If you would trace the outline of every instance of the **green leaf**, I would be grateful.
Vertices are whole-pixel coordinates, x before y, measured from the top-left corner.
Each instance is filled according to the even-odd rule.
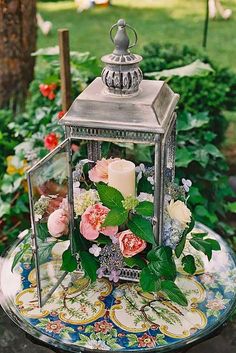
[[[131,220],[128,221],[128,227],[135,235],[144,240],[152,244],[155,244],[155,241],[153,233],[153,228],[150,222],[139,215],[134,215]]]
[[[182,306],[187,306],[188,304],[187,298],[174,282],[169,280],[163,280],[165,281],[161,281],[161,290],[167,295],[170,300]]]
[[[212,248],[211,244],[210,244],[203,239],[199,238],[193,238],[190,240],[190,244],[197,250],[202,252],[207,256],[209,261],[211,260],[212,254]]]
[[[39,263],[40,265],[45,263],[48,262],[48,261],[52,254],[51,254],[53,246],[55,245],[55,242],[43,242],[39,239],[37,240],[38,246],[38,253]]]
[[[152,273],[153,273],[159,278],[163,277],[166,279],[174,280],[176,277],[176,267],[172,254],[172,249],[166,246],[162,246],[158,248],[153,252],[149,252],[148,257],[149,261],[151,259],[150,264],[149,262],[148,266]]]
[[[137,190],[138,194],[142,192],[152,194],[153,192],[153,188],[151,184],[147,179],[145,176],[142,176],[138,183],[137,188]]]
[[[210,73],[215,71],[214,70],[209,64],[205,63],[198,59],[193,62],[187,65],[171,69],[168,69],[157,72],[146,73],[145,75],[148,77],[152,77],[158,80],[161,78],[172,78],[173,76],[184,77],[199,77],[206,76]]]
[[[213,224],[218,221],[217,215],[216,217],[215,213],[210,213],[205,206],[201,205],[197,205],[194,210],[194,215],[195,213],[196,218],[198,218],[198,220],[201,220],[212,223]]]
[[[123,209],[122,200],[123,202],[124,198],[122,194],[116,189],[105,184],[99,183],[96,184],[97,188],[97,189],[100,199],[103,204],[104,205],[109,208],[119,208]]]
[[[69,247],[67,250],[65,250],[62,256],[62,263],[61,270],[63,270],[67,272],[72,272],[76,270],[78,266],[78,264],[76,258],[72,255],[71,250]]]
[[[146,162],[148,163],[152,163],[152,157],[151,150],[151,146],[147,146],[144,144],[134,144],[134,154],[136,163],[142,163]]]
[[[206,144],[204,147],[207,152],[212,156],[216,158],[222,158],[223,156],[219,149],[214,145],[212,144]]]
[[[227,204],[227,209],[232,213],[236,213],[236,202],[232,202]]]
[[[202,239],[207,236],[208,236],[208,233],[191,233],[191,236],[194,238],[202,238]]]
[[[195,205],[199,203],[203,203],[205,202],[205,198],[202,195],[197,187],[191,186],[190,190],[189,191],[190,198],[191,202]]]
[[[144,202],[141,202],[136,206],[135,211],[140,215],[147,217],[152,217],[154,212],[154,204],[152,202],[146,201],[142,201]]]
[[[194,155],[192,151],[189,151],[189,149],[185,147],[180,147],[182,148],[177,148],[176,153],[176,167],[186,167],[193,161],[194,157]]]
[[[102,142],[101,151],[101,153],[103,158],[107,158],[110,151],[111,146],[111,142]]]
[[[107,215],[103,224],[104,227],[109,226],[119,226],[126,222],[126,221],[128,217],[128,211],[123,208],[112,208]]]
[[[47,225],[46,223],[37,223],[36,227],[37,235],[40,240],[45,241],[49,235]]]
[[[102,234],[100,234],[98,238],[96,240],[97,243],[102,245],[106,244],[110,244],[111,242],[111,241],[110,237],[106,236]]]
[[[203,112],[193,115],[190,113],[184,111],[178,120],[177,125],[177,130],[180,131],[187,131],[204,126],[205,125],[209,122],[210,119],[208,113],[204,112]]]
[[[212,250],[217,251],[221,250],[221,247],[219,243],[214,239],[209,238],[205,239],[206,242],[211,245]]]
[[[88,252],[86,251],[81,251],[79,254],[81,262],[82,268],[84,269],[85,273],[85,275],[89,277],[93,283],[96,280],[97,276],[97,274],[96,273],[99,266],[99,265],[94,256]]]
[[[25,254],[29,249],[31,247],[30,244],[24,244],[23,248],[18,252],[16,254],[14,257],[13,262],[11,268],[12,273],[15,267],[21,260],[24,256]]]
[[[178,259],[181,255],[185,247],[186,242],[187,234],[183,234],[185,235],[182,235],[180,242],[178,243],[175,249],[175,254]]]
[[[196,161],[204,168],[206,167],[209,161],[209,154],[204,147],[202,148],[197,149],[194,153],[194,160]]]
[[[182,263],[184,271],[190,274],[194,274],[196,271],[195,259],[194,258],[192,255],[187,255],[182,258]]]
[[[175,254],[177,258],[179,258],[183,251],[186,243],[186,240],[187,236],[192,230],[194,228],[195,222],[194,218],[192,216],[189,226],[185,229],[183,233],[180,241],[177,245],[175,249]]]
[[[11,207],[9,202],[4,202],[0,197],[0,218],[1,218],[5,215],[10,213]]]
[[[129,258],[125,257],[124,256],[124,261],[127,266],[131,268],[135,267],[136,266],[142,269],[146,266],[146,262],[140,257],[137,254],[136,256],[130,257]]]
[[[160,288],[160,282],[156,277],[150,270],[147,266],[143,268],[140,275],[140,283],[141,287],[144,292],[157,292]]]

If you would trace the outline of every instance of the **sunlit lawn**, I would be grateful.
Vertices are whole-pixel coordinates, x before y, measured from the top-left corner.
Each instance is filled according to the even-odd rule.
[[[67,27],[70,31],[71,45],[72,50],[89,51],[99,57],[105,53],[109,52],[112,47],[108,35],[109,27],[120,18],[125,18],[127,22],[136,28],[139,38],[139,42],[138,51],[145,44],[153,41],[181,43],[200,48],[202,43],[203,30],[206,0],[112,0],[113,7],[105,8],[93,8],[82,13],[77,13],[74,1],[67,1],[38,3],[38,9],[45,19],[53,22],[53,30],[51,35],[46,37],[39,33],[38,42],[38,47],[45,47],[57,44],[57,28]],[[207,52],[214,60],[223,66],[230,66],[236,70],[236,0],[222,2],[234,10],[235,17],[227,21],[219,20],[210,22]]]

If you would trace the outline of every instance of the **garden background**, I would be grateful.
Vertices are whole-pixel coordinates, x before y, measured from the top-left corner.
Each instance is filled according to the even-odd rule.
[[[233,15],[227,22],[219,17],[209,22],[206,50],[202,48],[203,35],[206,10],[206,0],[111,0],[112,6],[106,7],[93,7],[78,14],[74,1],[37,1],[37,9],[44,19],[52,22],[52,31],[46,37],[39,29],[37,35],[37,50],[34,55],[36,59],[34,78],[31,83],[25,105],[20,101],[12,99],[0,111],[1,130],[0,135],[0,189],[0,254],[4,252],[17,237],[19,232],[30,226],[27,187],[25,176],[25,170],[45,155],[63,139],[63,131],[57,124],[62,115],[58,51],[56,47],[58,40],[57,28],[66,28],[70,30],[72,85],[72,95],[74,99],[101,71],[100,57],[113,49],[108,34],[110,26],[120,18],[124,19],[137,30],[139,39],[135,52],[139,53],[144,57],[142,68],[145,77],[166,79],[171,87],[182,96],[178,107],[177,170],[176,179],[184,177],[192,180],[193,186],[190,191],[190,204],[196,219],[211,227],[224,236],[236,252],[236,193],[236,54],[236,0],[222,0],[223,6],[232,9]],[[215,346],[216,352],[230,351],[230,344],[235,345],[232,331],[228,330],[223,340],[217,340]],[[17,342],[17,332],[10,334],[11,328],[7,326],[0,341],[9,346],[11,341]],[[134,153],[142,160],[150,161],[150,151],[146,148],[141,148]],[[21,342],[15,346],[21,350]],[[168,70],[182,67],[173,72]],[[186,71],[186,65],[191,65]]]
[[[139,33],[139,41],[136,50],[143,55],[142,69],[146,78],[156,78],[167,79],[171,87],[181,95],[178,111],[178,119],[177,178],[186,177],[192,180],[194,185],[191,189],[191,206],[196,218],[219,232],[235,247],[235,193],[229,183],[234,184],[236,171],[236,63],[234,59],[236,50],[235,25],[235,16],[226,21],[218,18],[209,22],[207,48],[202,50],[202,45],[206,6],[206,1],[162,0],[113,0],[110,7],[94,7],[81,13],[77,12],[74,1],[42,2],[37,3],[38,10],[44,19],[52,22],[52,31],[46,36],[38,31],[35,72],[24,108],[19,109],[17,103],[9,101],[8,108],[0,110],[1,132],[0,136],[1,156],[1,179],[0,218],[1,222],[0,249],[1,253],[16,238],[19,232],[29,226],[27,185],[25,178],[25,170],[57,145],[63,138],[63,131],[58,125],[58,120],[63,114],[61,104],[59,66],[57,46],[57,29],[67,27],[70,31],[72,83],[73,97],[83,90],[90,81],[101,72],[100,57],[113,49],[108,36],[109,27],[123,16]],[[139,149],[140,159],[150,160],[149,149]],[[191,63],[190,72],[184,68],[174,73],[162,70],[182,67]],[[226,1],[222,3],[236,12],[236,1]]]

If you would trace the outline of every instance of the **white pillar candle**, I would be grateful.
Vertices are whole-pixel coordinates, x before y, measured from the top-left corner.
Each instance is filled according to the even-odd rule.
[[[122,160],[117,160],[109,164],[108,169],[108,185],[113,187],[117,189],[121,192],[124,197],[129,196],[134,196],[136,195],[135,186],[135,164],[132,162],[127,160],[121,159]]]

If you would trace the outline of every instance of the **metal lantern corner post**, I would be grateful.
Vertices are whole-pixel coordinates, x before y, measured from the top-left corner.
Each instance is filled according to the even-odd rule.
[[[29,171],[29,185],[31,205],[31,217],[35,250],[37,274],[41,272],[40,259],[40,232],[35,215],[35,207],[34,203],[37,199],[36,194],[41,194],[50,186],[50,191],[62,197],[65,193],[68,195],[70,215],[70,240],[72,252],[76,252],[73,245],[75,238],[74,230],[73,165],[72,146],[75,142],[82,143],[86,146],[88,160],[95,162],[102,157],[102,143],[149,145],[153,147],[154,187],[154,210],[153,225],[156,242],[160,245],[163,231],[163,221],[165,185],[174,178],[175,160],[175,126],[176,116],[175,109],[179,98],[164,81],[144,80],[139,64],[143,58],[139,55],[134,54],[129,51],[137,42],[137,32],[123,20],[119,20],[110,30],[110,36],[115,48],[111,54],[102,57],[104,67],[101,77],[97,78],[76,98],[67,112],[59,122],[65,129],[66,140],[59,146]],[[137,280],[139,275],[138,270],[124,268],[120,278],[124,279]],[[61,181],[60,187],[55,186],[52,180],[48,180],[49,171],[54,167],[58,168],[56,175]],[[134,43],[130,43],[127,33],[127,29],[132,31],[134,36]],[[54,284],[53,289],[64,275],[58,270],[57,279]],[[42,282],[43,275],[38,274],[38,284]],[[39,295],[42,296],[42,287],[39,291]],[[114,29],[118,30],[113,37]],[[33,181],[37,186],[32,185]]]

